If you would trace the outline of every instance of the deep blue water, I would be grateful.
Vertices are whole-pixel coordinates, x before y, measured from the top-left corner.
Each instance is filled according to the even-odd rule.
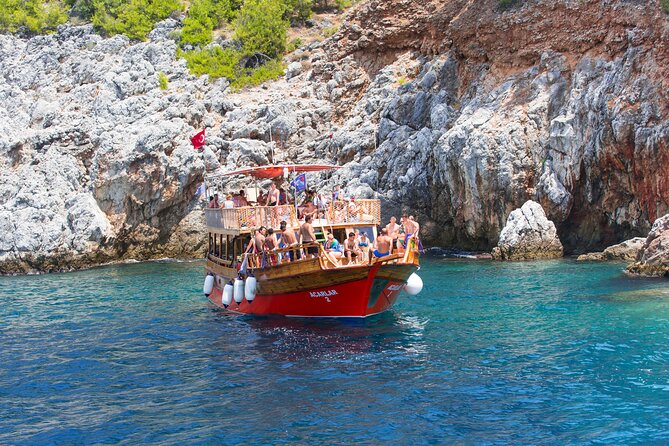
[[[365,321],[265,319],[231,316],[213,308],[201,294],[202,263],[158,263],[114,266],[67,274],[0,278],[0,444],[181,444],[483,444],[669,444],[669,282],[625,278],[620,264],[578,264],[572,261],[504,263],[426,259],[421,272],[426,287],[419,297],[403,296],[393,311]]]

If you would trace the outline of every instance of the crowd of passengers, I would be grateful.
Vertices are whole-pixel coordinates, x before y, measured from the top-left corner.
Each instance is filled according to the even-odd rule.
[[[348,264],[357,264],[370,262],[373,257],[380,258],[393,254],[399,254],[404,253],[412,235],[418,237],[420,226],[413,216],[404,214],[398,223],[396,217],[391,217],[389,223],[378,231],[378,235],[372,243],[366,233],[356,229],[343,240],[337,240],[332,232],[325,232],[325,240],[322,245],[329,258],[339,264],[345,259]],[[260,260],[261,265],[252,265],[261,267],[294,261],[304,258],[313,258],[319,256],[319,248],[313,225],[311,215],[306,215],[302,224],[297,232],[288,226],[286,221],[280,222],[280,229],[277,233],[271,228],[261,227],[253,233],[246,250],[244,254],[262,254],[252,257]],[[308,245],[298,249],[284,249],[304,245]]]
[[[230,192],[225,196],[225,200],[221,202],[218,192],[209,198],[208,208],[220,208],[229,209],[250,206],[275,206],[293,204],[293,198],[283,187],[277,187],[275,183],[272,183],[267,191],[261,191],[255,202],[247,200],[244,190],[241,190],[237,193]],[[323,217],[329,202],[329,195],[311,190],[306,190],[304,200],[297,206],[299,219],[308,216],[315,218]],[[339,208],[340,213],[346,211],[348,215],[355,215],[360,213],[361,209],[355,202],[355,197],[344,195],[338,184],[331,195],[331,201],[346,201],[345,208]]]

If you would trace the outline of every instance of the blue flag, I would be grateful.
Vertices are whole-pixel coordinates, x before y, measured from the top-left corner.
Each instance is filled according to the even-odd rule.
[[[205,193],[205,183],[202,183],[198,188],[196,191],[195,195],[198,196],[199,196]]]
[[[303,173],[299,175],[295,177],[295,179],[289,184],[297,191],[295,192],[300,192],[306,190],[306,177],[304,173]]]

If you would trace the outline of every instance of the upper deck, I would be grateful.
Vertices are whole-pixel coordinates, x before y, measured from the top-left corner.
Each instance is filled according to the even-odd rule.
[[[238,235],[251,232],[261,226],[278,229],[281,221],[286,221],[289,227],[298,228],[301,223],[297,215],[297,211],[294,205],[283,205],[279,206],[252,206],[227,209],[219,208],[205,209],[206,222],[209,232],[230,235]],[[351,201],[338,200],[328,203],[325,207],[319,208],[314,216],[313,225],[318,226],[341,227],[368,226],[375,226],[381,224],[380,201],[375,199]]]

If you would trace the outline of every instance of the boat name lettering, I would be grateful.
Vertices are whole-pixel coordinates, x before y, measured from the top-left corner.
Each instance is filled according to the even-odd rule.
[[[402,289],[402,285],[390,285],[388,288],[389,291],[395,291],[400,290]]]
[[[310,297],[327,297],[336,295],[339,293],[335,290],[333,289],[331,290],[323,291],[309,292]]]

